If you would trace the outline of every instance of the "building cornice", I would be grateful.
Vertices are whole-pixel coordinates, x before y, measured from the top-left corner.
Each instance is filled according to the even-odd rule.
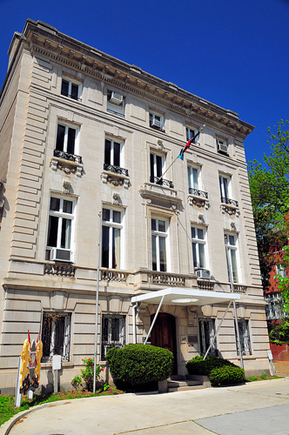
[[[140,68],[134,65],[130,65],[60,32],[55,28],[40,21],[36,22],[29,19],[26,23],[22,36],[21,41],[26,41],[27,46],[31,53],[42,55],[58,63],[95,78],[99,80],[147,100],[153,103],[174,111],[201,124],[205,123],[211,127],[221,129],[229,134],[238,135],[243,139],[255,129],[252,125],[240,120],[238,114],[220,107],[182,89],[172,83],[165,81],[145,72]]]

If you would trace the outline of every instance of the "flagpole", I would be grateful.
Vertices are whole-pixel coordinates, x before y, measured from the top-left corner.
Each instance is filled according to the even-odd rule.
[[[101,221],[102,217],[101,214],[101,210],[98,215],[99,217],[99,228],[98,249],[98,258],[97,275],[97,279],[96,300],[96,304],[95,325],[95,341],[94,362],[94,366],[93,387],[93,394],[95,394],[96,388],[96,368],[98,361],[97,354],[98,356],[98,342],[97,344],[98,338],[98,311],[99,291],[99,282],[100,262],[100,251],[101,231]]]

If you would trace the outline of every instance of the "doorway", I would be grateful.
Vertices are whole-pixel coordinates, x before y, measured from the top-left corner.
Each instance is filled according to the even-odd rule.
[[[151,332],[151,344],[156,346],[170,350],[174,356],[174,361],[172,369],[172,375],[177,375],[177,358],[176,335],[176,326],[175,317],[167,313],[159,313],[153,328]],[[151,322],[153,321],[154,313],[151,317]]]

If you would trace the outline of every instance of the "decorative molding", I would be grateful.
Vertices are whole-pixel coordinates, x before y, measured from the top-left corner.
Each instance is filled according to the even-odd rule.
[[[55,157],[53,157],[50,162],[50,166],[53,171],[61,170],[62,171],[67,175],[74,174],[80,178],[83,174],[84,170],[83,169],[83,165],[78,163],[72,162],[62,159]]]
[[[100,175],[101,181],[105,184],[109,183],[116,187],[118,186],[122,186],[127,189],[131,186],[131,185],[129,177],[119,174],[108,172],[110,171],[102,171]]]

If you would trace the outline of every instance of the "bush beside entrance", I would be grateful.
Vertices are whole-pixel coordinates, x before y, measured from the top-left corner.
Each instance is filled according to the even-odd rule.
[[[187,362],[186,366],[189,374],[194,375],[203,375],[208,376],[211,382],[212,386],[219,386],[223,385],[236,384],[244,381],[244,370],[227,360],[222,358],[208,356],[204,361],[202,356],[198,356]]]
[[[168,350],[154,346],[139,344],[130,344],[120,348],[115,348],[109,349],[106,355],[106,359],[109,365],[110,371],[116,385],[123,388],[135,390],[154,383],[168,379],[170,377],[173,361],[173,354]]]

